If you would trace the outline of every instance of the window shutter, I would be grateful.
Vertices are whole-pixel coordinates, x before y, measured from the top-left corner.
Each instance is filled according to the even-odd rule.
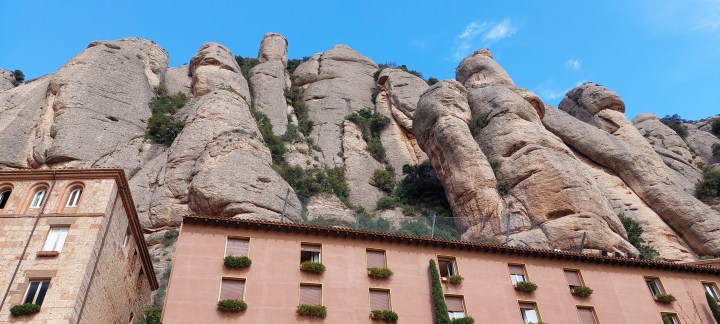
[[[525,270],[523,266],[519,265],[509,265],[509,269],[511,274],[520,275],[525,275]]]
[[[390,300],[389,291],[375,290],[370,290],[370,302],[371,310],[390,310]]]
[[[308,244],[301,244],[301,251],[314,252],[321,252],[321,247],[320,245]]]
[[[245,281],[243,280],[233,280],[223,279],[222,284],[220,296],[220,300],[231,299],[238,299],[243,300]]]
[[[322,287],[313,285],[300,285],[300,304],[313,305],[322,305]]]
[[[247,256],[248,252],[249,244],[249,240],[245,239],[238,239],[228,238],[226,252],[226,256]]]
[[[449,312],[464,312],[463,302],[463,298],[462,297],[454,296],[445,296],[445,301]]]
[[[383,251],[372,251],[368,250],[367,253],[367,267],[370,268],[382,268],[386,267],[385,252]]]
[[[583,286],[582,281],[580,277],[580,275],[578,271],[571,270],[567,270],[566,269],[565,274],[567,281],[570,286]]]
[[[597,324],[595,318],[594,313],[592,308],[578,308],[578,310],[581,320],[581,324]]]

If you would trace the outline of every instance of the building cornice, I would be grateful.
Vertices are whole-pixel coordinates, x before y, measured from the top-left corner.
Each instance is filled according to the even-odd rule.
[[[647,268],[679,272],[700,273],[716,275],[720,275],[720,268],[705,265],[688,263],[680,263],[606,256],[520,247],[515,247],[472,242],[419,237],[397,234],[390,234],[337,227],[324,227],[300,224],[275,222],[260,220],[234,219],[216,216],[202,216],[194,215],[184,217],[183,222],[188,223],[215,226],[221,225],[227,227],[273,232],[295,233],[311,235],[330,236],[349,239],[386,242],[473,251],[497,254],[522,256],[569,261],[641,268]]]
[[[0,181],[52,180],[54,175],[56,180],[100,179],[111,179],[115,180],[123,206],[127,213],[128,220],[134,239],[139,251],[141,262],[152,289],[157,290],[159,286],[147,247],[132,196],[124,170],[120,168],[90,168],[88,169],[28,169],[0,170]]]

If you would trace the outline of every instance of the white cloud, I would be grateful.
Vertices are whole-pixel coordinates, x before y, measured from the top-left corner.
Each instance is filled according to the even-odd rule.
[[[491,42],[498,41],[504,38],[511,36],[516,33],[517,29],[511,22],[509,18],[505,18],[503,21],[493,26],[488,33],[484,35],[483,40],[487,42]]]
[[[490,22],[486,21],[481,23],[474,21],[468,24],[461,33],[455,37],[455,44],[452,56],[454,60],[460,60],[469,54],[474,47],[486,47],[490,44],[511,36],[517,32],[517,27],[514,26],[509,18],[506,18],[498,23]]]
[[[664,0],[662,1],[654,1],[646,3],[643,9],[647,14],[648,20],[656,28],[661,31],[712,33],[720,31],[720,0]]]
[[[564,64],[565,68],[570,70],[577,71],[581,69],[582,68],[582,64],[580,60],[578,59],[573,59],[566,61]]]

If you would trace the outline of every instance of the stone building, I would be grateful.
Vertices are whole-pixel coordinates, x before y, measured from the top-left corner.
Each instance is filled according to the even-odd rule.
[[[122,169],[86,169],[78,170],[63,169],[59,170],[40,170],[0,171],[0,285],[3,295],[0,307],[0,323],[129,323],[140,314],[158,285],[124,173]],[[24,304],[40,305],[39,312],[13,316],[11,309]]]
[[[163,323],[378,323],[371,316],[372,311],[388,310],[396,313],[400,323],[433,323],[434,309],[431,282],[436,281],[441,289],[435,290],[446,305],[449,318],[473,317],[476,323],[626,324],[689,323],[715,324],[706,297],[706,291],[719,298],[720,267],[646,260],[415,237],[357,230],[205,216],[186,216],[181,227],[164,307]],[[221,310],[217,302],[228,299],[243,300],[247,308],[243,311],[231,312]],[[232,268],[225,265],[224,258],[247,256],[251,261],[248,267]],[[314,310],[325,308],[325,319],[300,314],[301,304],[311,305]],[[303,261],[320,262],[325,270],[319,273],[300,270]],[[373,277],[369,268],[389,268],[394,274],[385,278]],[[437,276],[431,274],[431,260]]]

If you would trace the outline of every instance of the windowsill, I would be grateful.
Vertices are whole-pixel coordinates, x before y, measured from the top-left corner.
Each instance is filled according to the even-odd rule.
[[[57,251],[39,251],[36,256],[39,257],[57,257],[59,254],[59,252]]]
[[[447,282],[448,280],[448,278],[446,277],[441,277],[441,281],[443,282]]]

